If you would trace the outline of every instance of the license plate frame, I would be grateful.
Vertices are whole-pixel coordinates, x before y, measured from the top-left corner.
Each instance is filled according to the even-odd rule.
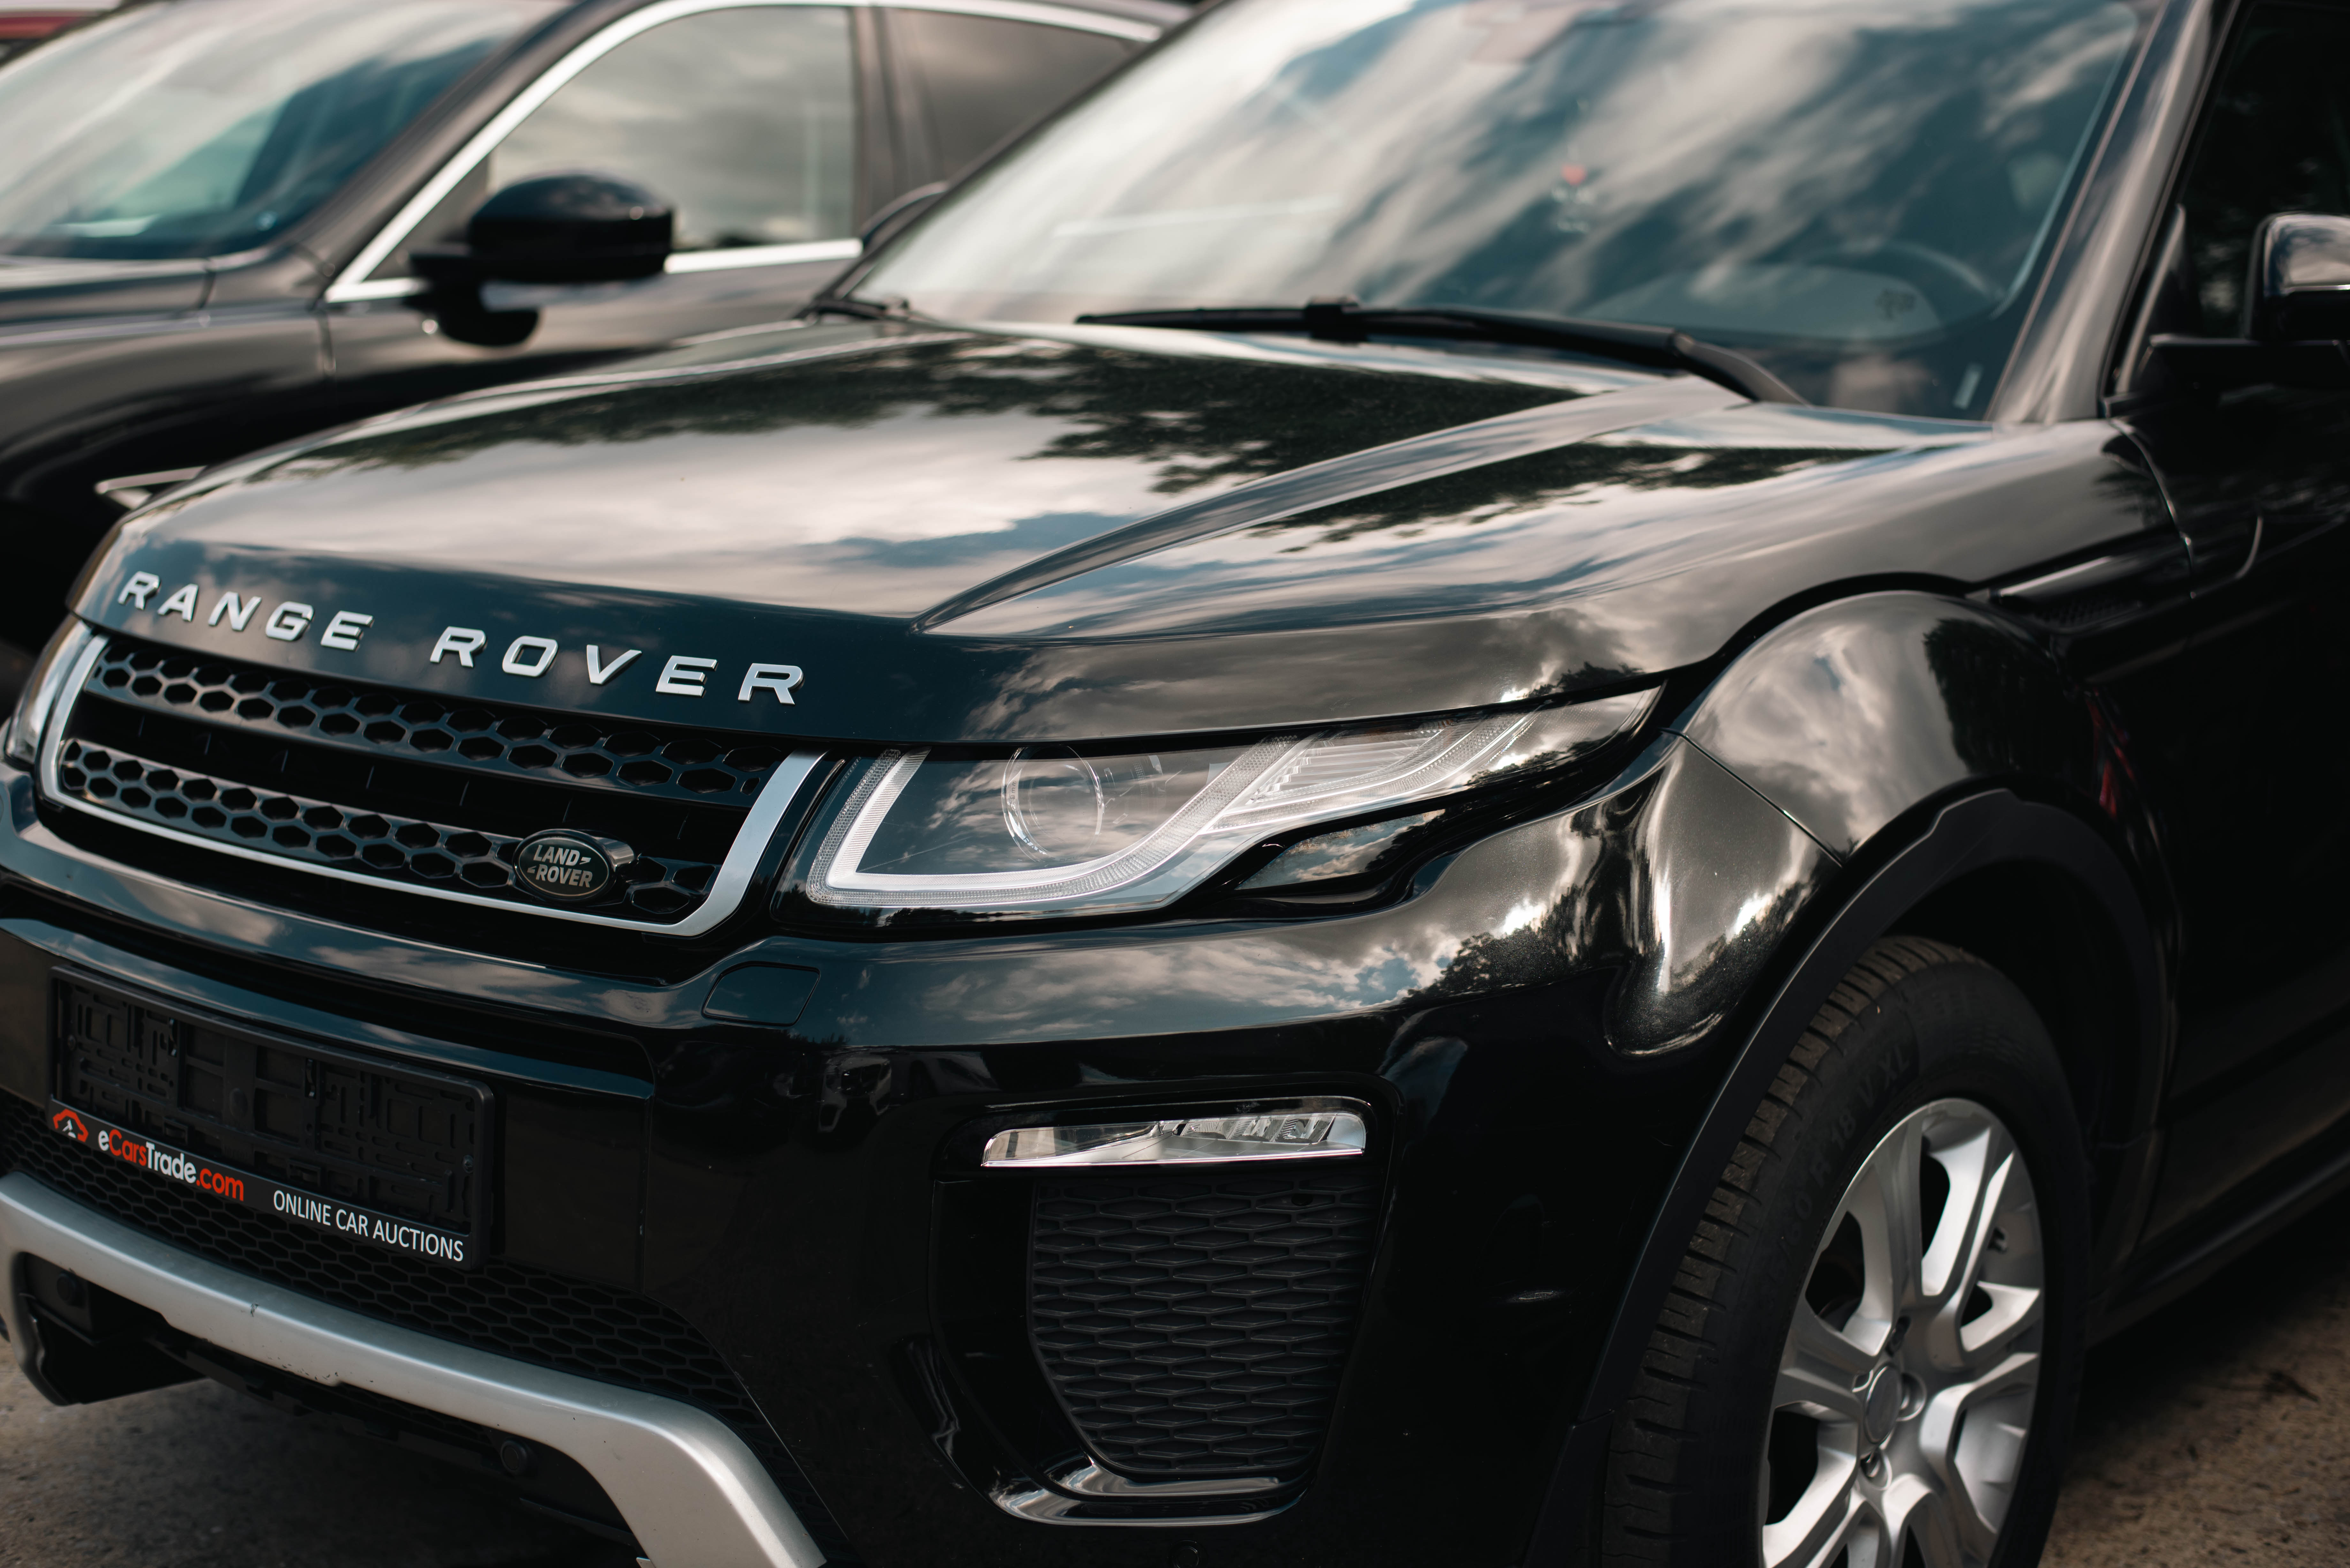
[[[289,1036],[76,968],[52,969],[50,1131],[205,1198],[268,1214],[424,1262],[472,1270],[483,1262],[493,1208],[495,1094],[486,1084],[409,1063]]]

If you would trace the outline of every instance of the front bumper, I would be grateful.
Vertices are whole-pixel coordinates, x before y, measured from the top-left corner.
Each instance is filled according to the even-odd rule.
[[[648,941],[644,962],[573,969],[446,929],[438,940],[371,929],[131,867],[44,815],[17,777],[0,845],[0,1088],[37,1105],[49,1088],[48,974],[57,963],[264,1030],[400,1058],[490,1084],[501,1105],[498,1262],[650,1299],[712,1345],[821,1501],[799,1511],[828,1559],[938,1568],[1163,1568],[1174,1534],[1231,1565],[1520,1561],[1632,1261],[1718,1068],[1723,1022],[1830,860],[1790,822],[1694,749],[1668,738],[1587,804],[1513,827],[1430,867],[1400,904],[1315,920],[1190,924],[980,940],[837,942],[754,933],[678,961]],[[980,1119],[1081,1109],[1103,1115],[1290,1096],[1342,1096],[1376,1113],[1374,1241],[1334,1397],[1309,1465],[1263,1508],[1090,1500],[1048,1432],[1068,1414],[1034,1397],[1035,1349],[1016,1306],[1027,1279],[1029,1192],[955,1167],[951,1147]],[[704,1010],[718,975],[748,961],[817,974],[797,1021],[757,1026]],[[772,1487],[738,1537],[783,1541]]]
[[[354,1387],[540,1443],[579,1462],[620,1511],[650,1562],[667,1568],[816,1568],[826,1560],[746,1445],[716,1418],[691,1406],[478,1351],[361,1315],[193,1256],[62,1196],[20,1171],[0,1179],[0,1279],[17,1281],[26,1257],[41,1259],[151,1311],[193,1338],[320,1385]],[[28,1374],[38,1340],[22,1291],[0,1292],[0,1317]]]

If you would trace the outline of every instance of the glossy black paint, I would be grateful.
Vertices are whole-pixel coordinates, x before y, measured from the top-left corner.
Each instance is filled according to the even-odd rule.
[[[2168,934],[2149,920],[2149,898],[2128,842],[2065,805],[2025,799],[2000,787],[1963,794],[1918,813],[1910,831],[1853,862],[1841,891],[1794,933],[1782,984],[1756,994],[1754,1019],[1689,1141],[1586,1390],[1581,1417],[1565,1430],[1546,1505],[1524,1555],[1529,1566],[1579,1563],[1617,1404],[1627,1396],[1686,1244],[1766,1085],[1831,992],[1876,938],[1893,929],[1963,942],[2020,980],[2061,1041],[2076,1102],[2095,1131],[2099,1272],[2112,1279],[2143,1215],[2156,1140],[2148,1132],[2115,1144],[2104,1131],[2144,1125],[2158,1085],[2150,1074],[2131,1081],[2131,1066],[2158,1064],[2168,1041]]]
[[[1674,1044],[1709,1035],[1738,990],[1703,984],[1707,974],[1757,972],[1834,863],[1806,835],[1694,748],[1664,735],[1587,784],[1588,803],[1483,838],[1419,872],[1417,897],[1343,919],[1301,922],[1193,920],[1179,933],[1110,932],[1048,940],[842,943],[738,932],[733,953],[679,984],[586,979],[421,941],[396,941],[113,870],[44,826],[20,778],[8,862],[26,882],[62,889],[107,882],[100,907],[17,891],[1,968],[37,987],[48,953],[292,1031],[402,1051],[489,1078],[505,1102],[513,1160],[537,1137],[557,1168],[621,1183],[629,1127],[645,1138],[642,1283],[717,1337],[870,1558],[959,1562],[1156,1561],[1150,1532],[1036,1532],[998,1512],[935,1464],[899,1392],[899,1366],[931,1336],[926,1252],[933,1150],[972,1116],[1036,1104],[1134,1104],[1311,1090],[1368,1098],[1393,1127],[1390,1240],[1356,1364],[1425,1367],[1427,1376],[1348,1393],[1326,1464],[1336,1477],[1253,1536],[1242,1560],[1278,1562],[1337,1542],[1373,1562],[1423,1561],[1460,1542],[1460,1520],[1433,1513],[1402,1537],[1368,1503],[1404,1484],[1485,1512],[1486,1556],[1506,1556],[1547,1464],[1542,1442],[1557,1387],[1578,1384],[1639,1230],[1639,1204],[1595,1212],[1577,1195],[1592,1180],[1660,1182],[1705,1085]],[[508,1181],[504,1249],[568,1272],[609,1278],[616,1193]],[[711,1019],[712,974],[749,960],[817,972],[814,992],[790,1031]],[[374,1026],[356,992],[334,1012],[298,1004],[288,976],[346,973],[356,964],[449,1010]],[[0,1082],[19,1094],[47,1071],[39,1010],[17,998],[0,1054]],[[1719,873],[1709,898],[1667,912],[1645,906],[1636,889],[1694,858]],[[607,1066],[568,1067],[543,1060],[542,1016],[615,1040]],[[1748,911],[1726,961],[1698,950],[1736,908]],[[649,1085],[617,1072],[628,1042],[651,1062]],[[999,1461],[983,1450],[952,1456],[969,1480]],[[1489,1489],[1512,1475],[1520,1506],[1494,1511]],[[458,1012],[479,1044],[432,1038]],[[1484,1348],[1460,1365],[1464,1324]]]
[[[448,299],[329,298],[328,288],[417,190],[519,92],[596,33],[642,8],[648,0],[577,0],[492,56],[309,214],[262,250],[192,261],[146,262],[0,259],[0,528],[12,565],[0,587],[0,642],[37,649],[81,564],[120,513],[91,490],[104,478],[200,466],[425,398],[578,366],[687,337],[787,318],[843,265],[838,257],[645,276],[629,284],[491,285],[487,306],[503,327],[488,340],[439,330]],[[858,223],[910,186],[955,172],[902,157],[898,149],[928,109],[920,82],[901,78],[874,10],[857,7],[862,101]],[[1186,13],[1157,0],[1071,0],[1071,5],[1164,28]]]
[[[1890,929],[1935,935],[1998,963],[2051,1022],[2093,1154],[2100,1322],[2123,1324],[2350,1176],[2345,838],[2330,815],[2350,762],[2309,701],[2349,674],[2329,619],[2350,570],[2341,393],[2265,388],[2221,398],[2160,379],[2146,344],[2176,329],[2167,213],[2226,15],[2181,3],[2154,30],[1988,424],[1918,421],[1744,401],[1711,384],[1592,360],[1104,328],[1017,337],[924,323],[818,322],[445,403],[237,464],[136,517],[83,586],[82,614],[142,639],[444,693],[762,732],[853,753],[887,742],[1170,738],[1657,689],[1642,729],[1518,803],[1448,825],[1373,893],[1319,906],[1203,895],[1159,919],[910,932],[795,928],[766,898],[702,940],[576,940],[389,893],[334,898],[64,818],[11,772],[0,873],[0,1088],[32,1098],[47,1068],[23,1001],[54,958],[290,1031],[486,1076],[512,1108],[504,1245],[539,1263],[653,1293],[719,1342],[870,1563],[1158,1565],[1180,1539],[1222,1563],[1575,1562],[1615,1406],[1714,1175],[1787,1045],[1867,942]],[[976,1270],[1012,1203],[950,1158],[984,1117],[1340,1094],[1372,1106],[1387,1208],[1362,1326],[1326,1444],[1295,1506],[1265,1522],[1180,1533],[1025,1524],[983,1494],[1053,1459],[1054,1426],[971,1357],[1010,1332]],[[224,591],[378,616],[358,649],[267,641],[206,624]],[[794,704],[737,701],[728,672],[758,659],[804,667]],[[660,695],[650,672],[674,651],[722,660],[703,698]],[[587,642],[644,648],[640,680],[588,683]],[[561,645],[547,676],[506,675],[494,654],[525,633]],[[491,633],[473,669],[428,656],[451,624]],[[541,1158],[594,1171],[598,1189],[546,1180]],[[158,613],[188,583],[199,614]]]
[[[308,638],[272,651],[297,667],[434,690],[838,741],[1064,741],[1364,719],[1600,690],[1704,662],[1775,606],[1835,579],[1968,589],[2144,535],[2153,487],[2095,421],[2021,431],[1744,402],[1708,382],[1600,369],[1531,386],[1507,362],[1403,349],[1199,348],[1196,334],[1126,329],[1113,345],[849,325],[777,332],[754,363],[592,376],[444,404],[228,468],[136,517],[88,581],[78,607],[88,620],[195,650],[250,657],[261,632],[207,623],[222,591],[377,616],[360,648],[328,650]],[[673,652],[717,659],[716,684],[754,660],[787,661],[808,671],[791,705],[658,693],[657,674]],[[556,639],[555,667],[536,679],[429,659],[444,627]],[[600,688],[588,681],[587,644],[644,647],[638,667]],[[518,496],[565,517],[559,570],[543,534],[511,524]],[[201,615],[160,615],[166,594],[196,583]],[[124,598],[140,572],[162,591]]]

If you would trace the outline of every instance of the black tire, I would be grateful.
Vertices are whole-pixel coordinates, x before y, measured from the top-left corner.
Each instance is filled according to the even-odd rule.
[[[1871,1153],[1891,1130],[1939,1101],[1971,1101],[2002,1119],[2036,1193],[2043,1287],[2039,1380],[2019,1469],[1991,1560],[1992,1568],[2022,1568],[2037,1561],[2050,1524],[2075,1400],[2088,1274],[2089,1225],[2083,1143],[2063,1067],[2039,1016],[2014,985],[1981,961],[1946,944],[1909,937],[1878,940],[1837,987],[1790,1053],[1755,1112],[1679,1263],[1672,1292],[1651,1332],[1635,1387],[1614,1428],[1604,1496],[1600,1561],[1613,1568],[1659,1564],[1746,1568],[1762,1562],[1765,1445],[1772,1441],[1773,1393],[1798,1302],[1811,1290],[1830,1221]]]

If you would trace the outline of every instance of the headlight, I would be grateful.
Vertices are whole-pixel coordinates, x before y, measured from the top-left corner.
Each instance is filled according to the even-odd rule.
[[[1094,914],[1159,909],[1196,887],[1250,846],[1304,826],[1445,795],[1519,770],[1554,764],[1604,743],[1640,719],[1654,696],[1648,691],[1565,707],[1485,717],[1447,718],[1194,749],[1093,754],[1063,746],[1025,746],[1004,758],[951,758],[923,748],[888,752],[869,766],[821,842],[806,891],[817,904],[856,909]]]
[[[94,633],[82,620],[70,618],[51,639],[27,680],[8,726],[5,751],[9,763],[29,770],[37,765],[41,739],[49,715],[54,710],[61,687]]]

